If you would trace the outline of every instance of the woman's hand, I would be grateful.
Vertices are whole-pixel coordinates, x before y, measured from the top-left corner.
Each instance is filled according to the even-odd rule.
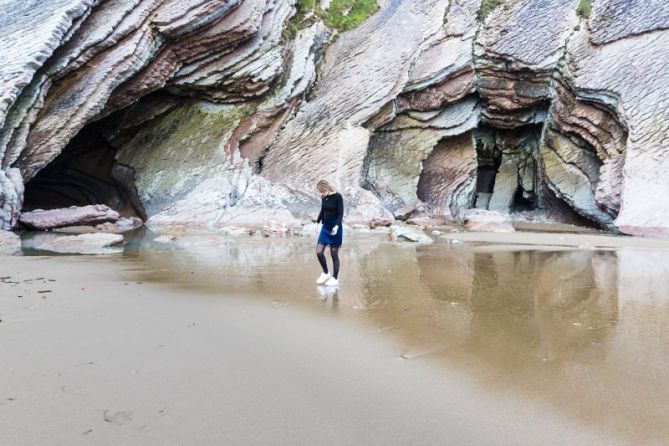
[[[332,230],[331,233],[332,236],[335,236],[337,234],[339,226],[337,225],[335,225]]]

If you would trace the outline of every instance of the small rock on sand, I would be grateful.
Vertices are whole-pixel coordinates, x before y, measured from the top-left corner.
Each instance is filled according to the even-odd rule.
[[[393,220],[389,219],[374,219],[369,222],[369,228],[371,229],[375,229],[381,227],[390,227],[394,222]]]
[[[390,228],[390,233],[389,238],[392,240],[402,240],[420,243],[433,243],[433,239],[427,235],[422,231],[417,229],[414,227],[410,227],[403,225],[392,225]]]
[[[515,230],[509,216],[498,212],[481,209],[470,209],[466,211],[464,219],[465,223],[465,228],[470,231],[481,232],[514,232]]]
[[[176,240],[176,236],[172,235],[161,235],[152,240],[156,243],[160,243],[164,244],[173,242]]]

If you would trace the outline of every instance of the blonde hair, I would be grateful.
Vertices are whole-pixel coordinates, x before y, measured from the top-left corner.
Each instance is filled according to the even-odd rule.
[[[317,190],[320,192],[327,192],[336,193],[335,189],[328,181],[324,180],[320,180],[317,184]]]

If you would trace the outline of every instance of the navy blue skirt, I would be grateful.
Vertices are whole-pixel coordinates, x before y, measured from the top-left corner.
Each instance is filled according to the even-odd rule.
[[[339,223],[335,220],[327,220],[322,222],[323,223],[318,239],[318,243],[325,245],[341,246],[343,239],[343,228],[341,224],[340,224],[336,235],[331,235],[332,230],[334,226]]]

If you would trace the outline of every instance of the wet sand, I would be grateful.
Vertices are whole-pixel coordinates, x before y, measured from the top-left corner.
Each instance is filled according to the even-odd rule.
[[[309,240],[230,240],[204,236],[165,246],[143,242],[120,257],[0,257],[0,350],[4,353],[0,375],[0,430],[5,445],[91,444],[315,444],[590,445],[665,444],[669,427],[669,250],[623,246],[606,250],[468,243],[421,246],[350,237],[343,255],[342,285],[334,291],[312,285],[318,270]]]

